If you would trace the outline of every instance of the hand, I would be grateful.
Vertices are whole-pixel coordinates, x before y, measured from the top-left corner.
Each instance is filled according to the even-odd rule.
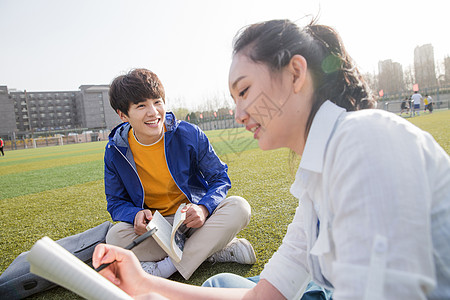
[[[190,203],[185,206],[182,210],[182,212],[186,212],[186,218],[184,222],[184,223],[187,227],[194,228],[198,228],[203,226],[209,213],[206,207],[202,205],[198,205]]]
[[[141,235],[147,232],[146,226],[150,221],[152,218],[152,214],[150,210],[149,209],[145,209],[140,211],[136,214],[134,221],[134,230],[137,235]]]
[[[145,281],[147,281],[149,275],[141,268],[139,261],[133,252],[112,245],[102,244],[98,244],[95,249],[92,258],[92,263],[95,269],[102,264],[113,262],[99,273],[123,290],[128,294],[132,296],[140,295],[149,292],[148,285]]]

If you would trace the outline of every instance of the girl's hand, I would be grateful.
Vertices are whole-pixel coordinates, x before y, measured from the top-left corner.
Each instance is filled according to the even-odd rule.
[[[131,251],[111,245],[103,244],[96,245],[93,255],[92,260],[93,267],[96,268],[103,264],[112,263],[100,272],[100,274],[123,290],[129,295],[134,296],[150,292],[150,285],[145,283],[151,277],[142,268],[136,256]]]

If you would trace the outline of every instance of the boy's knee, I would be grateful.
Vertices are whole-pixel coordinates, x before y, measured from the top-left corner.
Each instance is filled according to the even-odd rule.
[[[225,200],[231,203],[240,211],[244,212],[248,214],[251,214],[251,208],[247,200],[240,196],[231,196],[225,199]]]
[[[243,197],[237,196],[231,196],[227,198],[223,201],[226,201],[225,205],[227,205],[233,215],[236,219],[240,219],[245,221],[246,225],[245,226],[250,222],[251,212],[251,208],[249,204]]]
[[[106,236],[106,243],[109,244],[118,246],[123,247],[129,244],[136,236],[134,232],[134,228],[131,224],[124,222],[119,222],[110,228]]]

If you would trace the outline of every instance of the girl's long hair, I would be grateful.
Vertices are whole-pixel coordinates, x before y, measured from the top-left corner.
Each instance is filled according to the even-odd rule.
[[[245,49],[245,53],[253,62],[263,63],[275,72],[279,71],[290,62],[291,58],[297,54],[301,55],[306,59],[308,68],[312,75],[314,87],[313,104],[306,125],[305,137],[307,137],[314,117],[321,105],[327,100],[329,100],[348,111],[377,107],[368,87],[355,64],[346,51],[340,37],[336,31],[330,27],[316,24],[314,20],[308,25],[301,29],[294,23],[288,20],[273,20],[259,23],[248,26],[238,33],[233,44],[233,55]]]

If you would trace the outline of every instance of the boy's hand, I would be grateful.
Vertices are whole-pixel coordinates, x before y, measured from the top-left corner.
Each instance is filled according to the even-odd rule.
[[[185,206],[185,207],[181,210],[186,212],[186,218],[184,222],[185,225],[190,228],[198,228],[203,226],[209,213],[206,207],[202,205],[198,205],[190,203]]]
[[[149,209],[145,209],[140,211],[136,214],[134,221],[134,230],[137,235],[141,235],[147,232],[146,226],[150,221],[152,218],[152,214],[150,210]]]

